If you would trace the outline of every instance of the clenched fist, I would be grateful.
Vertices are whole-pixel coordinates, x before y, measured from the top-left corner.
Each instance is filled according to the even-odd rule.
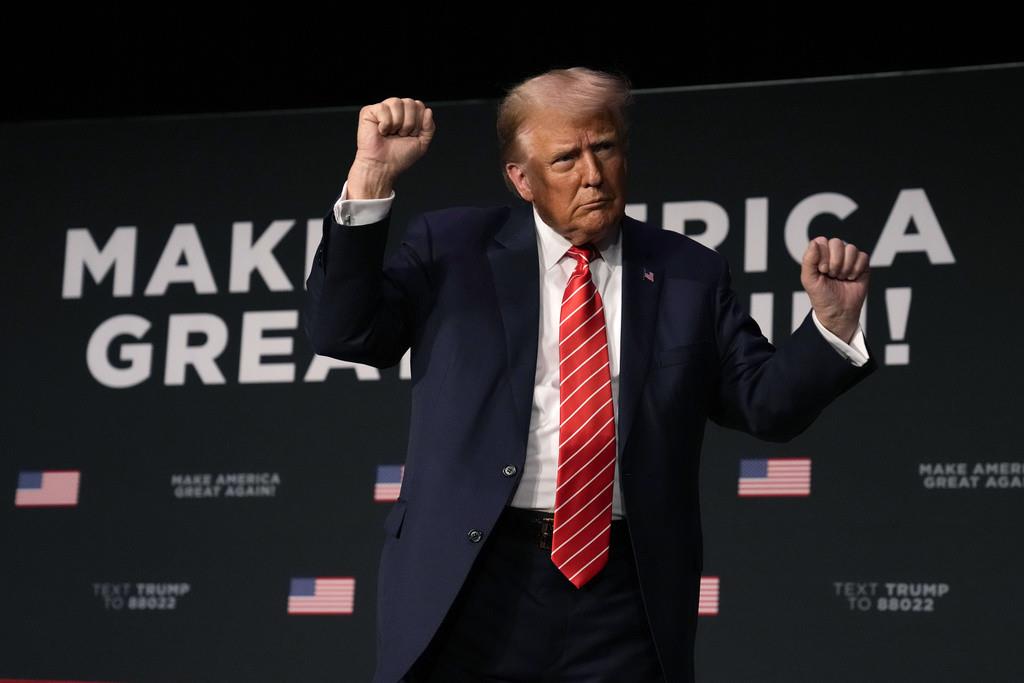
[[[838,238],[827,239],[821,235],[809,242],[802,260],[801,283],[808,295],[813,309],[822,325],[846,342],[851,340],[859,324],[860,312],[867,293],[869,274],[869,255]]]
[[[348,177],[348,198],[355,199],[385,197],[390,196],[395,179],[417,161],[427,150],[436,130],[432,110],[419,100],[392,97],[375,104],[366,106],[360,111],[357,135],[357,152]]]

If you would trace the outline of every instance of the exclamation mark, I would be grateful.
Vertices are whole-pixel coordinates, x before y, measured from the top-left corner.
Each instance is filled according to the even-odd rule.
[[[885,294],[890,337],[895,342],[903,342],[905,338],[911,300],[911,287],[894,287],[887,288]],[[885,365],[909,365],[909,343],[890,343],[885,346]]]

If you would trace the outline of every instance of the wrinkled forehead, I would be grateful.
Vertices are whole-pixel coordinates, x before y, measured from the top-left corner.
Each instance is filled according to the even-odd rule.
[[[550,107],[532,111],[527,115],[519,129],[517,137],[522,150],[529,155],[536,147],[571,146],[583,139],[612,136],[618,138],[621,134],[618,123],[610,111],[602,110],[587,112],[574,112]]]

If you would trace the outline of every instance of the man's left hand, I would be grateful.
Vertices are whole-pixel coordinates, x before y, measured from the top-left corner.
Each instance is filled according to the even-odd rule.
[[[858,327],[861,309],[867,293],[869,276],[869,255],[838,238],[827,239],[819,235],[809,242],[802,261],[801,282],[809,297],[813,309],[821,323],[848,344]]]

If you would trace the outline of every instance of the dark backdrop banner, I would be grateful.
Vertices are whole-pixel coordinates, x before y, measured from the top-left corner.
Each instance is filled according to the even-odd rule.
[[[375,647],[375,575],[385,516],[398,490],[406,443],[410,388],[407,362],[384,371],[314,356],[301,330],[299,308],[311,256],[352,158],[358,108],[327,110],[5,125],[0,132],[5,381],[0,469],[0,677],[125,681],[365,681],[372,675]],[[629,214],[689,235],[727,255],[740,296],[772,340],[785,338],[809,306],[799,284],[799,259],[809,235],[840,236],[872,254],[871,284],[863,323],[880,369],[789,444],[772,444],[710,426],[702,466],[705,579],[698,638],[698,677],[710,681],[1016,680],[1024,675],[1016,650],[1022,629],[1024,554],[1019,539],[1024,497],[1019,355],[1024,201],[1024,67],[1008,66],[913,74],[639,92],[634,107]],[[414,213],[450,205],[515,202],[501,183],[493,129],[495,102],[432,102],[440,129],[429,153],[398,186],[392,247]]]

